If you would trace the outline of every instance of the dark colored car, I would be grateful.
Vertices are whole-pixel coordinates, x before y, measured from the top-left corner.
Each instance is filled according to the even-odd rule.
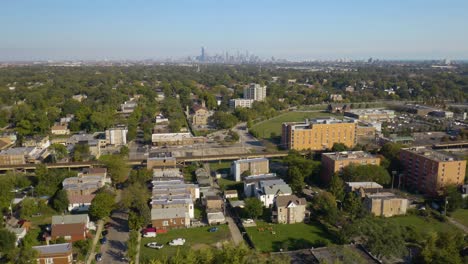
[[[218,231],[218,227],[213,227],[208,230],[210,232],[217,232]]]
[[[103,235],[101,236],[107,236],[108,232],[109,231],[105,230],[104,231],[103,230],[101,234]]]
[[[103,254],[99,253],[95,255],[95,260],[98,262],[102,261],[102,255]]]
[[[101,238],[100,243],[102,244],[106,244],[107,243],[107,239],[108,238],[105,237]]]
[[[104,224],[104,228],[107,229],[111,227],[112,225],[112,224],[108,222],[109,223]]]

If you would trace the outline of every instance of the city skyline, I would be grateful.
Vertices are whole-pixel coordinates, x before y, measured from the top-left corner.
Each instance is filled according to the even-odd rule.
[[[378,3],[369,0],[350,3],[343,1],[320,2],[298,1],[285,3],[278,1],[238,1],[234,3],[210,1],[173,1],[166,3],[147,1],[94,1],[67,2],[47,0],[42,2],[28,1],[12,1],[0,3],[0,8],[4,11],[0,21],[5,26],[0,28],[2,39],[0,43],[0,61],[64,60],[112,60],[179,59],[199,55],[201,45],[211,54],[243,52],[247,50],[262,59],[278,58],[299,61],[309,60],[366,59],[370,57],[390,60],[435,59],[468,60],[468,35],[466,29],[468,18],[463,12],[468,9],[468,3],[456,0],[442,1],[394,1],[387,3]]]

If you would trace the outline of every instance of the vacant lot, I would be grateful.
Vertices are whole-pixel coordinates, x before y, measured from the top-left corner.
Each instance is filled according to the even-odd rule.
[[[177,250],[198,249],[215,246],[219,242],[230,241],[231,237],[227,225],[220,225],[217,232],[208,232],[209,227],[192,228],[171,230],[165,234],[158,234],[158,236],[154,238],[141,238],[140,259],[142,263],[146,263],[148,260],[155,259],[162,259],[176,254]],[[168,242],[178,237],[186,239],[186,242],[184,246],[169,246]],[[165,245],[161,250],[145,247],[148,242],[157,242]]]
[[[252,127],[251,130],[256,132],[259,138],[270,139],[273,132],[277,136],[281,136],[281,129],[282,123],[287,122],[295,122],[304,121],[305,119],[309,119],[333,116],[337,118],[342,118],[342,116],[334,115],[330,113],[324,112],[302,112],[296,111],[298,112],[288,112],[257,124]]]
[[[320,224],[316,223],[304,224],[306,223],[289,224],[291,225],[283,224],[273,224],[257,221],[257,227],[250,227],[246,228],[247,232],[255,245],[256,249],[263,252],[281,251],[279,249],[288,250],[293,250],[321,246],[322,246],[331,242],[331,236]]]
[[[468,209],[459,209],[451,214],[451,218],[452,217],[460,223],[468,227]]]
[[[398,216],[389,218],[389,221],[394,221],[398,223],[403,226],[413,227],[415,230],[423,233],[428,232],[452,231],[459,230],[448,222],[441,222],[437,220],[430,217],[423,217],[415,215],[408,215],[406,216]]]

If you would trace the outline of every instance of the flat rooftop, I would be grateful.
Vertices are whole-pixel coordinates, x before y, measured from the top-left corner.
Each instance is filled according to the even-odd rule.
[[[356,121],[352,119],[346,119],[326,118],[322,118],[318,119],[313,119],[309,120],[307,119],[303,122],[287,122],[283,124],[288,124],[292,125],[294,129],[310,129],[310,127],[314,125],[327,124],[352,124],[356,123]]]
[[[233,161],[233,163],[243,163],[260,162],[264,162],[269,160],[266,158],[252,158],[250,159],[244,159]]]
[[[416,147],[412,148],[405,148],[404,150],[418,155],[423,156],[436,161],[458,161],[462,160],[461,158],[454,156],[452,156],[446,153],[440,151],[436,151],[430,148],[424,147]]]
[[[395,112],[394,110],[382,109],[349,109],[351,110],[346,110],[345,112],[361,115],[366,114],[394,114]]]
[[[354,188],[383,188],[383,186],[375,182],[346,182],[347,185]]]
[[[341,152],[335,152],[325,153],[321,154],[333,160],[350,160],[357,159],[372,158],[376,158],[376,156],[364,151],[345,151]]]

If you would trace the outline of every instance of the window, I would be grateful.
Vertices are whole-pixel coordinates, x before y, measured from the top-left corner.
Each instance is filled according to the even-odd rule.
[[[64,236],[64,239],[67,240],[71,240],[71,236]]]
[[[164,226],[168,226],[169,224],[169,222],[167,221],[163,221],[162,225]]]
[[[45,260],[45,264],[53,264],[54,263],[54,259],[52,258],[46,258]]]

